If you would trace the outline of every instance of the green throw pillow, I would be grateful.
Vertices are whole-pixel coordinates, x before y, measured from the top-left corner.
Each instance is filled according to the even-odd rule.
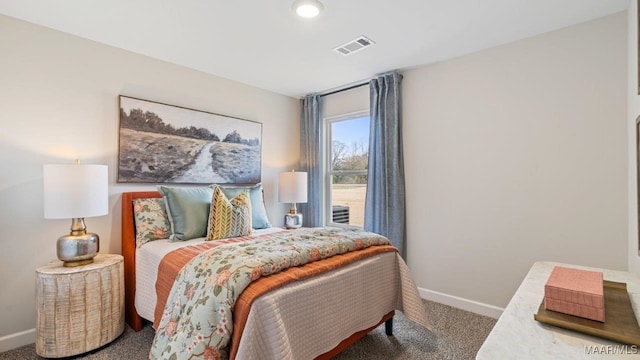
[[[170,223],[171,223],[172,234],[169,240],[176,241],[181,241],[206,236],[210,204],[213,193],[213,189],[209,187],[180,187],[158,186],[158,190],[164,198]]]

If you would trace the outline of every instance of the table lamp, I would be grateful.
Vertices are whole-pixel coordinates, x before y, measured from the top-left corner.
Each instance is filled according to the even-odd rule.
[[[44,165],[44,218],[49,219],[72,219],[70,234],[61,236],[57,241],[57,257],[64,262],[64,267],[70,267],[91,264],[99,249],[99,238],[97,234],[87,232],[84,218],[104,215],[108,214],[108,167],[104,165],[80,165],[77,161],[75,165],[62,165],[58,164]]]
[[[286,229],[294,229],[302,227],[303,215],[297,212],[296,203],[307,203],[307,172],[296,172],[292,170],[291,172],[284,172],[279,175],[278,188],[278,196],[279,202],[286,202],[291,203],[290,212],[285,215],[284,221]]]

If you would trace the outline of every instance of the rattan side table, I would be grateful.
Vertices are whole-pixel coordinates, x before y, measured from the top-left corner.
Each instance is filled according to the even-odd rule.
[[[124,275],[123,256],[99,254],[94,259],[94,263],[76,267],[63,267],[62,262],[57,260],[36,269],[36,305],[37,309],[36,320],[36,351],[39,356],[50,358],[67,357],[84,353],[100,347],[114,340],[124,331]]]

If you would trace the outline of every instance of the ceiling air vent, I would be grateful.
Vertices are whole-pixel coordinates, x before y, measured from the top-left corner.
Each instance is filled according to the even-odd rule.
[[[349,55],[364,49],[370,46],[376,44],[372,40],[364,36],[360,36],[360,37],[334,48],[334,52],[335,51],[345,56]]]

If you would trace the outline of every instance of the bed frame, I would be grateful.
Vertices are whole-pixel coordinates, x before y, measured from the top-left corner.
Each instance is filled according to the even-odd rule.
[[[137,312],[135,308],[136,276],[135,269],[136,271],[135,256],[136,251],[135,232],[135,225],[132,202],[133,200],[141,198],[160,198],[161,194],[156,191],[145,191],[141,192],[126,192],[122,193],[122,255],[124,256],[125,298],[125,320],[133,330],[138,331],[142,329],[144,320]],[[386,335],[392,336],[392,331],[393,317],[395,312],[391,311],[383,316],[379,323],[367,329],[358,332],[345,339],[333,349],[326,353],[319,356],[315,359],[330,359],[363,337],[384,322]]]
[[[162,198],[161,194],[156,191],[150,191],[146,192],[126,192],[122,194],[122,254],[124,258],[125,294],[125,321],[136,331],[142,330],[143,324],[143,318],[139,316],[135,308],[136,276],[136,270],[135,255],[136,251],[135,230],[135,224],[132,201],[139,198]]]

